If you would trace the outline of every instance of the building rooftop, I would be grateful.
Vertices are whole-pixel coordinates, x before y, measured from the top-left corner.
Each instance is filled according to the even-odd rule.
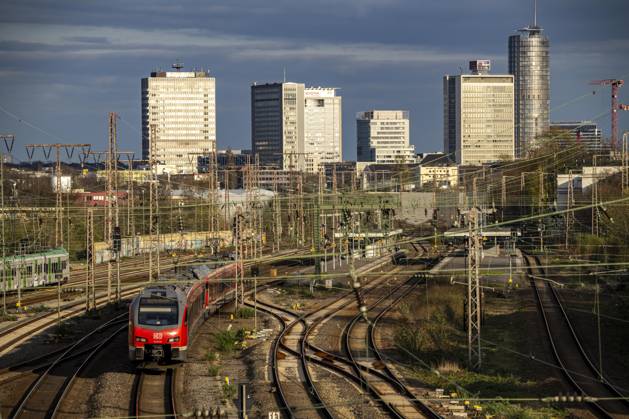
[[[424,155],[422,159],[419,163],[422,166],[451,166],[455,165],[448,155],[441,153],[433,153]]]

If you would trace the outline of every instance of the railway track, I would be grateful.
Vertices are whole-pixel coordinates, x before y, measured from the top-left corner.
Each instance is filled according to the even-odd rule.
[[[365,324],[363,316],[359,314],[353,318],[345,331],[345,337],[344,341],[345,351],[352,364],[354,371],[372,386],[374,391],[378,393],[382,399],[396,408],[396,414],[405,417],[415,417],[420,414],[428,418],[434,419],[443,417],[432,408],[432,407],[418,399],[415,395],[400,379],[391,369],[378,347],[376,340],[376,326],[381,319],[404,298],[408,296],[421,281],[412,277],[378,300],[369,308],[371,312],[383,303],[385,303],[374,319]],[[359,360],[354,354],[352,343],[365,342],[363,349],[364,353],[363,359]],[[357,333],[353,333],[358,325],[362,326]],[[390,403],[386,399],[391,399]]]
[[[77,376],[86,369],[95,356],[107,347],[115,337],[127,331],[127,314],[124,313],[105,323],[84,336],[65,350],[51,362],[42,367],[39,375],[29,386],[11,412],[10,417],[15,418],[54,418],[60,411],[60,406]],[[95,341],[99,343],[92,345],[88,345]],[[85,350],[86,344],[90,349]]]
[[[36,333],[57,323],[58,321],[58,313],[54,311],[41,314],[20,322],[8,328],[3,329],[0,333],[0,355],[4,354],[19,344],[33,336]],[[60,311],[61,319],[65,320],[85,313],[84,304],[83,300],[65,305]],[[134,286],[124,290],[121,294],[122,299],[135,295],[144,285]],[[110,303],[106,295],[97,298],[96,303],[98,308]]]
[[[272,364],[273,378],[276,385],[279,406],[292,418],[299,417],[299,412],[292,408],[281,381],[280,364],[286,362],[286,354],[293,358],[292,362],[299,361],[304,384],[303,389],[308,393],[312,403],[321,417],[335,417],[332,407],[326,405],[320,396],[311,374],[309,363],[318,365],[348,380],[363,391],[370,393],[372,397],[389,416],[397,418],[406,417],[422,417],[441,418],[431,408],[415,398],[411,391],[392,374],[388,375],[366,363],[360,364],[354,359],[351,348],[345,351],[346,357],[323,350],[309,341],[310,336],[320,324],[346,308],[354,299],[353,293],[347,293],[339,298],[321,306],[304,315],[267,303],[258,302],[258,308],[276,318],[281,326],[281,331],[272,348]],[[379,314],[380,318],[394,305],[411,291],[414,285],[408,280],[400,283],[379,299],[378,303],[389,298],[393,298],[387,307]],[[382,284],[387,275],[383,275],[381,280],[371,282],[363,292],[363,296],[368,294]],[[408,408],[399,408],[404,405]]]
[[[589,358],[567,314],[555,289],[551,283],[539,278],[544,276],[544,270],[540,266],[538,256],[524,255],[530,280],[555,359],[568,382],[580,395],[595,398],[586,402],[594,413],[600,417],[609,418],[629,418],[629,403],[626,399],[618,400],[623,395],[610,383],[604,377],[601,379],[599,371]]]
[[[37,315],[25,320],[19,322],[7,328],[0,330],[0,355],[4,354],[32,336],[36,333],[55,324],[58,320],[56,311],[52,311]],[[61,319],[66,320],[84,313],[84,301],[77,301],[63,305],[61,312]],[[265,256],[259,263],[268,263],[298,253],[300,249],[292,249],[287,251],[283,251],[277,254]],[[131,286],[122,290],[121,295],[123,299],[134,295],[147,284],[143,283]],[[97,307],[101,307],[107,305],[109,301],[106,295],[102,294],[96,300]],[[245,263],[246,268],[253,262]],[[164,270],[168,267],[164,265]]]
[[[131,283],[145,280],[148,275],[148,268],[142,257],[121,261],[121,283]],[[53,285],[48,287],[40,289],[32,289],[22,290],[21,303],[22,307],[26,307],[44,303],[57,299],[57,286]],[[78,269],[71,272],[70,279],[67,283],[61,286],[65,289],[71,289],[80,288],[82,293],[86,281],[84,269]],[[185,255],[176,260],[172,258],[162,255],[161,264],[161,270],[168,270],[197,258],[195,255]],[[107,263],[97,265],[100,268],[95,271],[95,281],[98,288],[106,287],[107,274]],[[7,296],[7,302],[8,306],[14,306],[17,301],[17,297],[14,292]],[[64,293],[64,296],[80,294],[78,292]],[[116,285],[112,283],[112,294]],[[143,268],[138,270],[138,265]]]
[[[130,413],[132,417],[177,417],[176,383],[177,367],[172,368],[168,368],[164,371],[152,371],[140,369],[137,371],[133,389],[133,393],[132,397],[133,403]]]

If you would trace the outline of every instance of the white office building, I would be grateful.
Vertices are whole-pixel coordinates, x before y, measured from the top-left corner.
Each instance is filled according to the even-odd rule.
[[[372,110],[357,114],[357,155],[358,161],[371,162],[382,164],[395,164],[412,163],[416,162],[414,146],[410,144],[410,124],[408,111],[396,110]]]
[[[215,79],[204,71],[160,71],[151,73],[150,77],[143,78],[141,83],[142,99],[142,150],[144,159],[149,159],[152,148],[154,150],[158,173],[194,173],[197,169],[197,157],[216,151],[216,122]]]
[[[305,105],[304,116],[304,148],[305,172],[317,172],[322,169],[322,163],[342,162],[342,98],[337,95],[334,88],[310,87],[304,90]]]
[[[475,165],[504,160],[513,160],[515,153],[514,126],[514,80],[512,75],[488,75],[489,63],[486,59],[469,62],[473,73],[468,75],[444,76],[444,151],[452,157],[452,152],[458,165]]]

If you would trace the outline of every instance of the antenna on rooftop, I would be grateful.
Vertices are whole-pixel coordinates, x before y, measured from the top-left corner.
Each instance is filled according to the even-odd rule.
[[[283,70],[283,82],[286,83],[286,68],[284,65]]]
[[[172,68],[178,71],[179,71],[184,67],[183,63],[181,63],[180,59],[176,59],[176,61],[173,65],[172,63]]]
[[[534,0],[534,19],[533,26],[536,27],[537,27],[537,0]]]

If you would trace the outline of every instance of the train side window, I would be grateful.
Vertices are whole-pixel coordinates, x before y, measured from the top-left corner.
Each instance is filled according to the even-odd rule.
[[[67,266],[67,261],[63,260],[65,261],[62,261],[62,270],[65,270]]]
[[[185,325],[187,325],[188,317],[188,310],[184,310],[183,323]]]

